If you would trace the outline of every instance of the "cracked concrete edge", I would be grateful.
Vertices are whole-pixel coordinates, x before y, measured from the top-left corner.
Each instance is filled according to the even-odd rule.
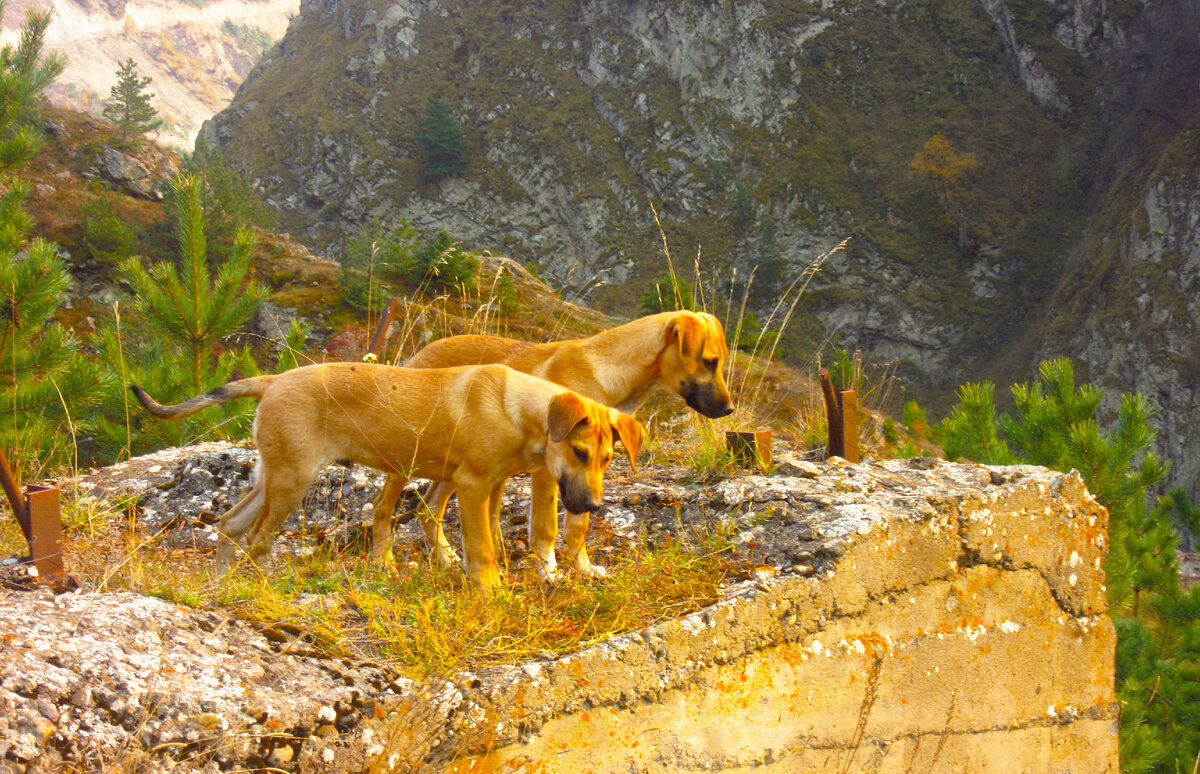
[[[801,642],[820,632],[831,620],[854,615],[870,602],[930,581],[947,580],[974,564],[1006,570],[1030,568],[1039,572],[1067,619],[1084,619],[1104,613],[1103,570],[1091,560],[1104,557],[1107,513],[1087,492],[1076,472],[1065,474],[1021,465],[1021,478],[982,495],[963,489],[929,501],[898,519],[883,514],[852,530],[838,532],[833,557],[813,578],[788,577],[741,582],[726,589],[724,598],[700,612],[608,639],[570,655],[494,670],[484,678],[468,677],[477,689],[465,691],[467,711],[483,712],[494,730],[487,735],[491,744],[509,744],[535,733],[549,718],[606,706],[622,707],[652,699],[687,682],[698,670],[731,662],[775,645]],[[982,551],[1002,525],[1012,523],[1026,528],[1000,551]],[[1037,551],[1032,531],[1052,530],[1056,546]],[[1087,566],[1071,568],[1070,553],[1082,548],[1087,551]]]

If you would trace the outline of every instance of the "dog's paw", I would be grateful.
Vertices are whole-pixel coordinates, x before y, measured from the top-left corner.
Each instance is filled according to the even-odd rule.
[[[563,580],[563,575],[552,560],[551,562],[538,561],[536,565],[539,578],[550,585],[556,585]]]
[[[390,550],[385,553],[373,557],[373,564],[377,569],[386,573],[388,577],[394,580],[399,577],[399,571],[397,563],[393,554]]]
[[[581,564],[578,568],[580,574],[582,578],[596,579],[607,578],[608,572],[604,567],[589,563],[585,565]]]
[[[446,569],[458,566],[462,562],[457,552],[451,546],[441,546],[437,552],[437,556],[438,566],[443,569]]]

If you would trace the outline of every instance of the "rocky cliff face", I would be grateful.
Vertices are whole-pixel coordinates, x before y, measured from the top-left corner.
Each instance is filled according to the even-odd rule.
[[[1186,275],[1184,244],[1195,244],[1195,221],[1182,214],[1195,190],[1196,157],[1183,152],[1196,111],[1194,77],[1200,20],[1187,0],[1135,4],[1092,0],[859,3],[551,1],[514,7],[435,0],[314,0],[304,4],[285,38],[205,130],[262,188],[294,234],[333,254],[343,237],[373,220],[407,219],[423,230],[444,228],[469,244],[533,263],[558,286],[611,312],[632,313],[649,280],[668,271],[652,204],[685,277],[696,254],[708,297],[740,293],[754,269],[751,306],[762,315],[830,247],[851,238],[814,276],[785,337],[785,352],[805,360],[825,341],[863,350],[875,362],[894,361],[916,395],[933,400],[966,379],[995,378],[1002,386],[1030,375],[1040,357],[1068,353],[1116,390],[1143,388],[1176,425],[1190,425],[1194,372],[1169,353],[1148,354],[1136,380],[1120,354],[1147,332],[1137,303],[1176,306],[1183,286],[1130,279],[1105,245],[1141,243],[1150,263]],[[474,149],[464,175],[424,185],[417,125],[431,95],[449,103]],[[1153,198],[1156,213],[1178,213],[1173,247],[1128,219]],[[976,163],[920,168],[915,162],[932,136],[950,139],[952,158]],[[1193,339],[1194,317],[1176,313],[1163,325],[1180,341]],[[1163,449],[1194,459],[1200,439]]]
[[[1154,2],[1106,46],[1095,46],[1093,53],[1124,77],[1113,84],[1108,117],[1109,139],[1098,151],[1096,167],[1104,175],[1102,195],[1066,255],[1065,270],[1049,306],[1048,323],[1037,349],[1042,356],[1063,351],[1076,357],[1091,378],[1108,388],[1109,409],[1114,415],[1118,407],[1116,391],[1136,390],[1145,394],[1158,413],[1158,451],[1173,463],[1172,481],[1194,491],[1200,472],[1200,430],[1196,429],[1200,410],[1200,305],[1196,301],[1200,277],[1200,92],[1195,78],[1200,69],[1200,8],[1191,2]],[[1064,43],[1080,45],[1077,34],[1059,34]],[[1097,4],[1079,3],[1095,16]],[[1081,25],[1099,24],[1083,14]]]
[[[108,98],[120,63],[133,57],[140,75],[154,79],[147,89],[155,95],[153,102],[165,124],[156,137],[160,141],[190,150],[201,123],[226,105],[257,59],[275,41],[281,37],[299,5],[298,0],[223,0],[192,2],[180,0],[18,0],[5,5],[2,39],[7,43],[15,42],[27,8],[51,8],[55,17],[47,36],[47,46],[67,55],[67,69],[46,92],[52,102],[99,114]]]

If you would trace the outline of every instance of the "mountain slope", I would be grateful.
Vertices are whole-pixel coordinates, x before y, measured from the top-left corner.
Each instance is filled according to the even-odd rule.
[[[1088,344],[1088,335],[1112,341],[1110,314],[1122,318],[1134,343],[1145,329],[1120,282],[1129,278],[1100,246],[1117,239],[1157,186],[1155,168],[1183,178],[1155,208],[1175,213],[1179,191],[1195,192],[1197,162],[1183,150],[1195,108],[1177,82],[1193,63],[1200,23],[1186,0],[1149,4],[1087,0],[1005,0],[814,4],[786,2],[628,2],[617,0],[507,4],[438,1],[318,0],[304,4],[281,44],[255,69],[230,106],[204,129],[265,191],[287,228],[326,252],[366,223],[406,218],[425,231],[444,228],[474,247],[493,249],[535,265],[556,284],[608,311],[631,314],[652,279],[667,272],[653,204],[684,276],[697,253],[708,295],[738,295],[753,269],[751,308],[763,315],[819,255],[848,236],[849,248],[831,257],[814,278],[785,337],[784,352],[802,362],[828,340],[898,366],[912,393],[935,401],[963,380],[991,377],[1003,384],[1029,376],[1039,356],[1073,354],[1112,387],[1178,395],[1158,404],[1189,425],[1195,374],[1161,353],[1147,359],[1140,382],[1122,370],[1121,347]],[[417,129],[430,96],[448,102],[474,149],[464,175],[424,185]],[[1183,309],[1171,318],[1173,335],[1193,336],[1198,314]],[[1196,224],[1180,213],[1181,245],[1195,244]],[[1181,256],[1158,246],[1149,260],[1177,264]],[[1150,298],[1171,298],[1170,282],[1144,288]],[[1171,448],[1194,458],[1199,438]],[[1154,117],[1165,106],[1174,124]]]
[[[123,0],[10,0],[4,9],[2,40],[14,44],[27,9],[52,7],[53,20],[47,36],[47,47],[67,55],[67,68],[46,93],[51,102],[100,114],[121,62],[132,57],[140,75],[153,78],[147,90],[155,95],[153,103],[166,124],[155,138],[178,147],[190,149],[201,123],[226,105],[252,66],[270,44],[281,37],[298,8],[298,0],[140,0],[136,3]]]

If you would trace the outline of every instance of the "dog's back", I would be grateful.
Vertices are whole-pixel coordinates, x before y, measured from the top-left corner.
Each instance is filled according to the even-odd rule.
[[[362,363],[333,363],[315,367],[294,369],[278,376],[262,397],[256,420],[256,440],[264,459],[300,455],[318,465],[333,460],[351,460],[381,470],[439,479],[462,462],[454,439],[486,427],[489,444],[497,448],[519,443],[521,439],[504,437],[503,399],[509,379],[520,376],[502,365],[469,366],[440,369],[413,369]],[[556,387],[539,383],[523,385],[536,401],[548,402]],[[508,449],[492,448],[495,453],[511,453]]]
[[[511,360],[538,348],[547,346],[498,336],[484,335],[459,335],[435,340],[417,352],[405,363],[405,367],[422,369],[498,363],[508,364]]]

